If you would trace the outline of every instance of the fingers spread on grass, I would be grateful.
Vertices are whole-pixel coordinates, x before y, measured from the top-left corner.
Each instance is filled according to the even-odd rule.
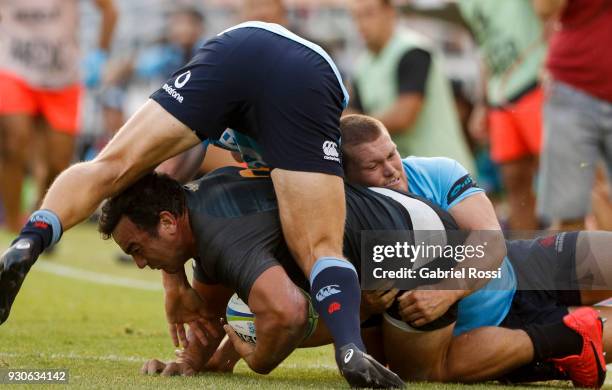
[[[141,373],[147,375],[152,375],[160,373],[163,371],[166,365],[162,362],[156,359],[151,359],[145,363],[141,369]]]
[[[171,362],[167,364],[165,368],[161,373],[162,376],[172,376],[181,375],[180,365],[175,362]]]

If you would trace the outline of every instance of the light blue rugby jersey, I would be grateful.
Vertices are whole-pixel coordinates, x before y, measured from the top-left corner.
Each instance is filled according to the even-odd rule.
[[[403,167],[408,179],[409,192],[424,197],[447,211],[464,199],[474,194],[484,191],[476,186],[466,169],[456,161],[448,158],[440,157],[427,158],[410,156],[402,160]],[[507,257],[503,261],[501,267],[502,278],[493,279],[482,288],[463,299],[459,302],[458,317],[453,334],[458,335],[478,327],[499,325],[507,315],[517,286],[515,273]]]

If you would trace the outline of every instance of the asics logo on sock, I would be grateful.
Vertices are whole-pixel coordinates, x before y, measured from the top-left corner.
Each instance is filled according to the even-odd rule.
[[[352,349],[348,349],[344,357],[344,362],[345,364],[349,362],[353,356],[354,352],[354,350]]]
[[[329,285],[320,289],[316,294],[316,298],[318,302],[320,302],[330,296],[341,292],[341,290],[339,290],[339,285]]]
[[[21,250],[30,249],[31,245],[29,241],[23,240],[21,240],[17,242],[15,246],[16,249]]]
[[[338,150],[337,152],[337,145],[335,142],[331,141],[325,141],[323,144],[322,148],[324,153],[325,154],[324,159],[333,161],[340,162]]]

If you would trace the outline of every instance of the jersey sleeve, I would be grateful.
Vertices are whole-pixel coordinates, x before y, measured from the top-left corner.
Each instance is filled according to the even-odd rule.
[[[431,54],[422,49],[413,49],[405,53],[401,59],[398,68],[398,88],[400,94],[416,94],[425,95],[426,82],[428,77],[429,71],[431,64]]]
[[[434,197],[442,208],[447,211],[464,199],[476,193],[485,191],[477,186],[476,182],[465,168],[458,162],[453,159],[442,157],[424,159],[425,163],[421,165],[421,169],[426,170],[425,174],[430,178],[435,192]]]
[[[458,203],[472,195],[478,193],[485,191],[479,187],[469,172],[458,162],[452,159],[446,158],[441,158],[444,169],[440,171],[440,186],[445,204],[445,208],[449,210]]]

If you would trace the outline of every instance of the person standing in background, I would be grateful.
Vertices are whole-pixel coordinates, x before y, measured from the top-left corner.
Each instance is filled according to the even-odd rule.
[[[82,89],[79,79],[80,58],[78,37],[79,27],[79,2],[75,0],[0,0],[2,22],[0,26],[0,102],[0,192],[5,210],[6,228],[18,233],[23,222],[21,215],[21,196],[24,177],[30,152],[42,159],[37,179],[42,194],[57,175],[70,164],[78,131],[79,105]],[[112,0],[94,0],[102,16],[97,49],[85,58],[85,83],[92,86],[99,82],[101,71],[106,59],[118,15]],[[45,147],[44,151],[32,150],[34,137],[41,137],[39,144]]]
[[[483,55],[486,91],[481,101],[477,105],[471,119],[471,131],[474,137],[482,139],[489,133],[492,160],[500,165],[503,183],[506,190],[509,208],[509,227],[513,230],[536,230],[539,225],[535,212],[535,197],[533,186],[541,144],[541,109],[543,96],[539,83],[539,74],[546,51],[542,25],[535,12],[530,0],[519,0],[496,2],[485,0],[460,0],[458,4],[463,17],[471,28]]]
[[[287,18],[287,10],[282,0],[246,0],[242,1],[241,14],[243,21],[256,20],[271,23],[275,23],[283,26],[289,28],[289,24]]]
[[[609,49],[612,39],[612,0],[534,0],[539,15],[545,20],[557,21],[550,43],[550,47],[546,65],[551,77],[544,108],[544,139],[540,171],[537,210],[540,215],[553,220],[553,227],[561,229],[580,229],[584,227],[584,218],[591,208],[590,198],[593,187],[595,169],[599,159],[603,158],[609,175],[612,170],[612,79],[609,74],[612,69],[612,54]],[[601,195],[600,191],[596,187],[596,194]]]
[[[415,155],[432,157],[439,156],[449,157],[458,161],[471,172],[475,172],[473,159],[462,132],[453,99],[450,83],[444,75],[437,54],[426,38],[413,31],[397,27],[395,10],[389,0],[352,0],[351,5],[352,16],[368,48],[358,63],[354,77],[351,109],[355,112],[363,112],[380,120],[389,131],[401,155]]]

